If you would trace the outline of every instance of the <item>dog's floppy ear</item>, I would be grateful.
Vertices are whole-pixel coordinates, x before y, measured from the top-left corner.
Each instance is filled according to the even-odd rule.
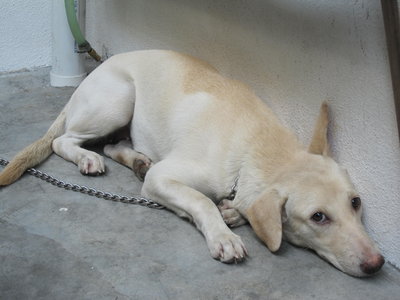
[[[326,101],[324,101],[321,106],[319,116],[316,123],[314,130],[313,136],[308,150],[310,153],[323,155],[325,156],[329,155],[329,147],[327,137],[327,130],[329,121],[328,110],[328,105]]]
[[[257,235],[267,246],[271,252],[277,251],[280,247],[282,239],[282,225],[281,214],[283,206],[287,199],[279,195],[278,191],[274,189],[268,189],[262,193],[262,195],[251,205],[247,211],[247,217],[250,224]]]

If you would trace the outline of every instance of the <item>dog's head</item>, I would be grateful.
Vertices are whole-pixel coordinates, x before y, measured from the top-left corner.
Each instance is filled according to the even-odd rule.
[[[282,235],[290,242],[296,245],[312,249],[325,259],[342,271],[354,276],[366,276],[377,272],[384,263],[384,259],[374,243],[368,236],[361,222],[362,208],[362,202],[352,183],[345,169],[341,167],[332,159],[328,155],[327,131],[328,117],[327,106],[325,102],[321,107],[321,111],[308,152],[299,153],[287,169],[278,176],[275,184],[266,190],[262,194],[250,207],[247,212],[248,219],[256,233],[266,244],[271,251],[277,251],[281,245]]]

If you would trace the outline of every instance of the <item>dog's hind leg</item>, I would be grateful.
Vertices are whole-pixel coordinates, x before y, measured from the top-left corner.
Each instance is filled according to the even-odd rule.
[[[114,73],[112,69],[104,70],[108,65],[102,65],[91,74],[79,87],[72,96],[68,106],[65,130],[65,134],[59,137],[53,141],[53,149],[55,153],[67,160],[73,162],[78,166],[81,173],[87,175],[97,175],[105,172],[104,160],[102,156],[94,152],[81,148],[84,143],[97,140],[107,136],[119,129],[127,126],[132,119],[134,109],[135,89],[133,82],[127,80],[118,73]]]
[[[147,172],[152,165],[152,160],[143,154],[134,150],[132,144],[129,140],[121,140],[118,144],[112,145],[106,145],[104,148],[104,152],[107,156],[120,163],[132,169],[139,180],[143,181],[145,177]]]
[[[131,118],[132,117],[121,112],[118,116],[120,117],[117,122],[105,114],[102,117],[98,110],[96,117],[99,119],[89,126],[84,118],[75,118],[79,120],[74,120],[73,125],[68,126],[65,134],[55,139],[52,145],[55,153],[67,160],[75,163],[78,167],[81,173],[85,175],[99,175],[105,172],[104,158],[97,153],[83,148],[81,147],[84,143],[100,139],[110,134],[116,130],[124,127],[124,123],[128,124]],[[70,128],[77,128],[80,130],[73,130]]]
[[[99,175],[105,172],[104,160],[102,156],[92,151],[81,148],[82,144],[90,138],[86,137],[82,137],[66,133],[53,141],[53,149],[55,153],[67,160],[75,163],[78,167],[81,173],[85,175]]]

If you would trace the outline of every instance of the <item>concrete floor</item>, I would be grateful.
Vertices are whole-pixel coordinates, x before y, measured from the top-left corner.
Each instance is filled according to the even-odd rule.
[[[276,254],[271,254],[256,237],[249,226],[243,226],[234,230],[244,241],[251,256],[246,262],[236,265],[226,265],[212,259],[202,236],[194,226],[165,210],[154,210],[137,206],[115,203],[57,188],[26,174],[22,179],[11,186],[0,189],[0,299],[218,299],[400,299],[400,273],[388,263],[376,277],[362,279],[354,278],[340,272],[311,252],[284,243],[282,249]],[[49,68],[35,71],[0,75],[0,157],[10,159],[19,150],[42,135],[61,110],[73,91],[72,88],[49,88],[48,76]],[[38,168],[64,180],[116,193],[129,195],[140,193],[140,184],[130,170],[106,158],[108,173],[101,177],[83,177],[75,166],[53,155]]]

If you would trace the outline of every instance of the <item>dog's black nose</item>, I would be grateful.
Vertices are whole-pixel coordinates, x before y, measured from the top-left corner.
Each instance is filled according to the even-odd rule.
[[[366,274],[373,274],[380,270],[383,265],[385,262],[385,261],[384,257],[380,254],[375,254],[377,255],[374,255],[369,258],[362,263],[360,265],[361,270]]]

